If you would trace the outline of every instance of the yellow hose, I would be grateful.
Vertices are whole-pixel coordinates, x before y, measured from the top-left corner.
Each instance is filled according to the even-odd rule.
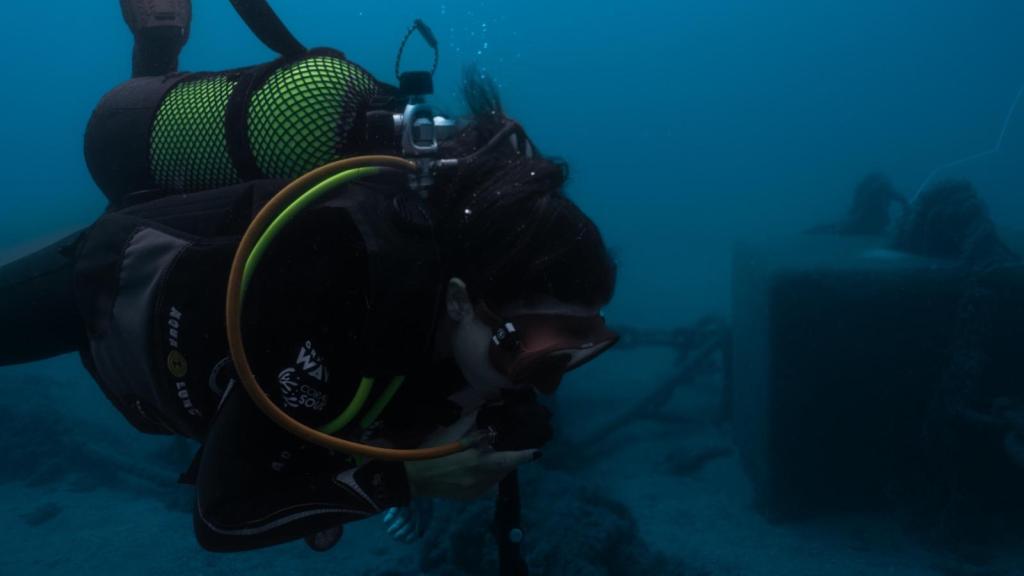
[[[408,450],[377,447],[336,437],[307,426],[287,414],[271,400],[260,386],[253,372],[244,347],[242,334],[243,280],[247,261],[256,244],[275,217],[312,186],[335,174],[356,168],[371,167],[393,168],[415,173],[417,165],[409,160],[392,156],[360,156],[333,162],[303,175],[278,192],[258,213],[243,236],[232,263],[227,290],[226,325],[230,353],[241,383],[258,408],[279,426],[302,440],[333,450],[371,459],[401,461],[433,459],[463,451],[486,437],[486,433],[468,436],[462,440],[435,447]]]

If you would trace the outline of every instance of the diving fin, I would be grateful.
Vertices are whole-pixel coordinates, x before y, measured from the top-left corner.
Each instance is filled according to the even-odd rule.
[[[148,76],[160,76],[178,71],[178,55],[189,38],[192,14],[191,0],[120,0],[122,14],[126,23],[134,34],[135,40],[133,55],[133,77]]]
[[[133,33],[138,34],[144,30],[162,27],[168,27],[177,28],[180,32],[183,44],[188,39],[192,15],[191,0],[120,0],[123,17]]]

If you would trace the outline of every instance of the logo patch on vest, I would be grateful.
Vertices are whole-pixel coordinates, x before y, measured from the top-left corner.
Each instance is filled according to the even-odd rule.
[[[168,371],[176,378],[184,378],[188,371],[188,364],[186,359],[182,353],[177,350],[173,350],[168,354],[167,361]]]
[[[309,340],[300,349],[296,362],[296,366],[304,371],[312,377],[321,382],[327,382],[327,377],[326,370],[322,363],[322,359]]]
[[[194,404],[185,378],[188,373],[189,365],[187,359],[180,349],[181,330],[184,322],[184,315],[177,307],[172,306],[168,313],[166,326],[167,330],[167,342],[170,349],[166,362],[168,371],[174,380],[175,393],[186,413],[194,417],[201,417],[202,413]]]
[[[327,395],[319,385],[327,382],[329,374],[320,357],[310,341],[306,341],[300,349],[294,367],[286,368],[279,373],[278,378],[282,399],[286,408],[300,408],[313,410],[319,412],[325,408],[327,403]]]

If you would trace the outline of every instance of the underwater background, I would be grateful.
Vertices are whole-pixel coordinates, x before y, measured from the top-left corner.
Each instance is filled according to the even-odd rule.
[[[644,330],[671,330],[710,316],[732,319],[735,242],[790,236],[841,216],[863,176],[880,171],[909,199],[938,168],[974,154],[993,151],[934,175],[969,179],[1008,238],[1024,225],[1024,110],[1009,116],[1024,84],[1024,4],[1011,0],[695,1],[398,1],[278,0],[273,7],[306,46],[334,46],[382,80],[391,81],[398,44],[413,19],[423,18],[442,41],[435,102],[456,113],[462,67],[475,63],[498,80],[508,113],[521,122],[543,153],[567,159],[571,172],[570,194],[601,227],[619,265],[619,285],[607,315],[612,324]],[[584,465],[559,466],[557,448],[524,473],[527,556],[537,574],[1021,574],[1020,540],[960,552],[892,512],[836,514],[789,522],[763,515],[722,412],[722,382],[710,372],[669,396],[658,418],[637,417],[604,445],[587,446],[599,455]],[[409,546],[390,541],[375,518],[349,527],[340,546],[317,555],[299,543],[248,554],[214,555],[200,550],[191,532],[191,490],[174,485],[195,449],[187,443],[137,434],[109,405],[73,356],[0,371],[0,574],[494,574],[489,502],[439,508],[425,540]],[[0,196],[0,262],[93,222],[106,204],[84,165],[82,142],[88,116],[103,94],[130,76],[131,37],[113,0],[8,3],[0,48],[5,78],[0,94],[0,158],[6,181]],[[556,401],[562,453],[571,453],[633,401],[654,391],[679,368],[671,349],[621,347],[568,377]],[[223,0],[196,0],[191,38],[182,55],[181,70],[224,70],[274,59]],[[415,43],[409,62],[429,63],[429,51]]]

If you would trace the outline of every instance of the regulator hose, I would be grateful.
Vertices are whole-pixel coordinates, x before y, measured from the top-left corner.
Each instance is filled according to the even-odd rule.
[[[429,448],[411,449],[384,448],[343,439],[312,428],[293,418],[273,402],[260,386],[249,362],[242,337],[242,314],[246,287],[262,252],[280,229],[300,210],[334,187],[374,172],[373,168],[382,169],[390,168],[415,173],[419,167],[413,162],[396,156],[360,156],[333,162],[307,173],[284,187],[260,210],[247,229],[233,258],[227,289],[226,326],[230,352],[238,377],[247,393],[259,409],[279,426],[300,439],[331,450],[371,459],[395,461],[425,460],[450,455],[467,449],[484,439],[488,433],[470,435],[459,441]]]

